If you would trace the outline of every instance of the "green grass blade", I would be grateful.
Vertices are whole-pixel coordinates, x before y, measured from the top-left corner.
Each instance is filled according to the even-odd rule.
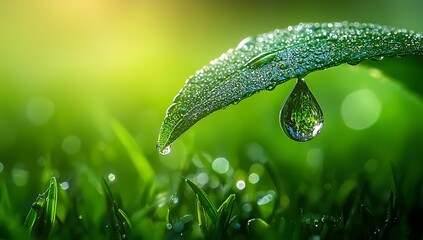
[[[0,180],[2,181],[0,185],[0,208],[7,210],[11,209],[11,205],[9,193],[7,189],[6,183],[2,177]]]
[[[235,194],[231,194],[221,205],[217,210],[218,214],[218,220],[216,224],[214,225],[216,226],[213,232],[215,235],[214,239],[220,239],[224,238],[226,232],[227,234],[227,230],[230,224],[230,221],[234,205],[235,197],[236,199]]]
[[[57,204],[58,190],[57,182],[55,177],[52,177],[50,181],[50,185],[46,196],[46,214],[45,218],[47,219],[46,223],[49,229],[51,230],[55,223],[56,217]]]
[[[196,194],[205,211],[209,217],[212,223],[213,223],[217,222],[218,218],[218,214],[216,208],[209,198],[207,194],[200,188],[196,185],[189,179],[187,177],[186,181],[191,188]]]
[[[203,206],[200,201],[197,195],[197,216],[199,225],[204,235],[208,235],[208,228],[205,214]]]
[[[125,212],[121,209],[119,207],[114,199],[114,197],[106,180],[103,177],[103,190],[105,195],[107,212],[109,217],[111,236],[114,239],[125,239],[127,236],[127,225],[131,230],[131,224],[129,219]]]
[[[27,229],[29,233],[30,234],[31,234],[35,224],[36,220],[39,219],[42,214],[44,207],[45,201],[44,196],[40,194],[41,195],[38,195],[35,201],[32,205],[27,215],[25,220],[24,225]]]
[[[259,218],[249,219],[247,226],[248,233],[249,237],[249,239],[276,239],[276,235],[275,231],[271,228],[271,226],[262,219]]]
[[[423,35],[407,30],[372,24],[344,22],[340,23],[317,23],[303,24],[250,37],[244,40],[235,48],[230,50],[211,62],[188,79],[185,86],[176,96],[168,109],[159,133],[157,148],[161,152],[183,133],[200,120],[213,112],[238,102],[258,92],[266,89],[270,90],[292,78],[302,77],[314,71],[324,69],[346,63],[355,64],[366,59],[379,59],[385,56],[421,55],[423,51]]]
[[[144,155],[141,150],[138,146],[135,140],[125,128],[117,121],[111,119],[111,125],[114,133],[116,137],[122,145],[135,167],[142,182],[141,183],[144,188],[144,193],[143,200],[146,201],[151,197],[154,191],[155,173],[147,158]]]
[[[58,193],[57,186],[57,182],[55,177],[52,177],[48,188],[43,194],[39,194],[30,209],[25,220],[24,225],[28,230],[29,234],[42,238],[45,238],[49,236],[54,226],[56,218],[57,200]]]
[[[128,229],[132,229],[132,226],[129,218],[125,212],[120,208],[118,208],[118,212],[121,219],[121,222],[125,223],[125,227],[126,225],[130,228]]]

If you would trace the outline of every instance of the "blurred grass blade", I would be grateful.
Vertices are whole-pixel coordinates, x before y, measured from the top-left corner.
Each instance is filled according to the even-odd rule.
[[[127,215],[121,208],[118,208],[119,215],[121,219],[121,222],[125,222],[128,227],[130,228],[128,229],[132,229],[131,223],[128,216]]]
[[[262,219],[260,218],[253,218],[248,221],[247,226],[248,233],[249,239],[276,239],[276,234],[269,224]],[[293,239],[295,239],[294,236]]]
[[[121,209],[119,207],[114,199],[113,195],[107,182],[103,177],[103,190],[105,195],[107,211],[109,217],[111,233],[111,237],[114,239],[123,239],[127,238],[127,225],[131,230],[131,224],[129,219],[125,212]]]
[[[141,180],[141,184],[143,187],[143,196],[142,198],[145,202],[151,198],[154,191],[155,173],[147,158],[144,155],[141,150],[138,146],[135,140],[130,134],[119,122],[115,120],[111,120],[111,125],[114,133],[116,137],[122,145],[135,167]]]
[[[216,208],[209,198],[207,194],[200,188],[194,184],[191,180],[187,178],[186,180],[185,180],[198,197],[199,200],[203,207],[205,211],[209,217],[212,223],[213,223],[217,222],[218,218],[218,214]]]
[[[185,85],[175,97],[173,102],[168,109],[160,130],[157,145],[159,152],[165,152],[173,141],[197,122],[213,112],[238,102],[258,92],[266,89],[270,90],[292,78],[302,77],[314,71],[324,69],[346,63],[355,64],[368,59],[380,59],[388,56],[421,55],[423,51],[423,35],[411,31],[373,24],[340,22],[342,23],[315,23],[303,24],[250,37],[242,41],[235,49],[231,49],[205,66],[188,79]]]
[[[11,206],[9,193],[7,189],[6,183],[2,177],[1,181],[2,181],[0,185],[0,208],[7,211],[11,209]]]

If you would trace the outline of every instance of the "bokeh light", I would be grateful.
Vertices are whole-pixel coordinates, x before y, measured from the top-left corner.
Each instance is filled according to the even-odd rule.
[[[28,102],[26,110],[26,115],[29,121],[33,124],[37,126],[40,126],[48,122],[53,115],[54,111],[54,104],[48,98],[44,97],[32,97]]]
[[[240,180],[236,182],[236,188],[240,190],[245,190],[243,189],[247,186],[246,185],[244,180]]]
[[[342,104],[341,111],[342,116],[344,121],[347,126],[351,128],[356,130],[360,130],[365,129],[373,125],[378,119],[380,115],[382,108],[381,102],[375,94],[371,90],[367,89],[361,89],[363,90],[356,91],[346,96]]]
[[[62,147],[63,151],[64,151],[69,154],[74,154],[79,152],[81,147],[81,141],[79,137],[73,135],[69,135],[63,140]]]
[[[69,182],[65,182],[67,181],[60,183],[60,187],[64,190],[68,190],[70,185],[69,186]]]
[[[14,182],[16,186],[21,187],[25,186],[28,182],[29,173],[28,170],[18,167],[14,167],[12,170],[12,176],[13,182]]]
[[[213,160],[212,165],[213,170],[220,174],[223,174],[228,172],[230,166],[228,160],[222,157],[220,157]]]
[[[108,174],[108,179],[110,182],[114,182],[116,179],[116,178],[115,174],[111,173]]]

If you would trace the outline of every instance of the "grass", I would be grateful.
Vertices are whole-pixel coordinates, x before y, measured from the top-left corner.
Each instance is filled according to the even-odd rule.
[[[131,239],[203,239],[221,235],[233,239],[422,239],[423,189],[421,138],[423,134],[423,90],[421,57],[394,59],[373,62],[370,70],[361,64],[354,66],[343,65],[308,75],[306,81],[325,113],[325,128],[314,141],[300,144],[290,141],[280,129],[277,116],[283,101],[293,87],[292,80],[271,91],[264,91],[222,111],[218,111],[199,122],[176,141],[169,156],[159,156],[155,148],[158,133],[168,105],[189,76],[220,53],[237,44],[243,37],[306,21],[350,20],[366,21],[413,29],[422,33],[421,0],[412,0],[406,4],[399,1],[389,0],[376,2],[363,1],[351,2],[333,1],[326,5],[320,1],[262,4],[256,2],[206,1],[185,2],[123,1],[32,1],[3,1],[0,5],[1,58],[0,77],[0,239]],[[370,128],[355,130],[346,125],[340,110],[346,95],[364,89],[371,90],[381,103],[380,118]],[[219,227],[213,228],[204,204],[185,179],[189,179],[206,193],[202,196],[218,209],[223,205],[228,210]],[[57,181],[57,204],[47,212],[47,198],[53,176]],[[45,224],[54,216],[54,223],[47,228]],[[264,61],[257,61],[252,64],[259,67]],[[25,223],[29,212],[32,220]],[[359,112],[349,112],[359,118]]]
[[[329,191],[326,202],[315,202],[311,200],[314,194],[312,186],[305,185],[300,189],[294,189],[302,182],[294,182],[283,185],[274,165],[271,161],[248,164],[251,172],[262,178],[257,184],[254,179],[235,182],[231,174],[216,172],[208,154],[194,151],[186,154],[186,162],[180,173],[188,178],[176,177],[180,180],[165,185],[160,183],[161,176],[154,172],[148,161],[142,161],[143,167],[132,169],[138,177],[129,181],[138,191],[128,193],[124,182],[119,182],[115,175],[100,177],[89,166],[75,166],[74,170],[79,173],[78,179],[68,183],[63,182],[59,184],[54,176],[42,185],[49,187],[45,191],[39,189],[40,194],[34,198],[33,203],[19,208],[18,202],[12,201],[9,192],[14,190],[3,180],[1,184],[0,207],[0,227],[1,239],[19,239],[28,235],[33,239],[221,239],[272,239],[276,238],[297,239],[420,239],[422,233],[418,224],[422,207],[421,195],[408,194],[405,188],[409,184],[406,175],[399,173],[400,169],[392,164],[391,179],[396,187],[387,195],[372,191],[365,176],[358,178],[348,186],[335,186]],[[120,157],[125,164],[140,164],[132,160],[148,159],[136,146],[133,137],[118,123],[114,120],[111,128],[114,135],[116,151],[122,150]],[[25,213],[24,208],[28,209],[26,219],[21,221]],[[147,165],[146,176],[143,170]],[[209,178],[206,184],[203,178]],[[153,184],[151,179],[159,183]]]
[[[336,239],[422,239],[421,217],[423,213],[423,189],[421,139],[423,128],[422,104],[420,100],[386,79],[372,77],[365,68],[342,66],[333,70],[317,73],[309,78],[310,84],[326,115],[327,125],[319,137],[307,143],[294,143],[284,136],[277,122],[277,115],[269,103],[281,103],[281,97],[287,94],[283,88],[259,95],[251,102],[241,103],[229,110],[214,114],[190,131],[197,134],[195,139],[189,133],[175,143],[169,155],[159,156],[153,146],[158,132],[150,135],[139,129],[150,129],[153,125],[135,118],[112,119],[104,113],[95,113],[84,121],[59,115],[44,126],[36,127],[24,122],[15,121],[22,130],[21,141],[2,149],[0,164],[0,239],[84,239]],[[384,107],[378,122],[366,130],[354,131],[345,126],[335,103],[341,103],[345,95],[357,90],[357,85],[371,89],[380,99]],[[319,97],[319,89],[314,86],[313,76],[326,80],[325,85],[334,87],[330,98]],[[69,146],[63,147],[69,133],[80,138],[79,151],[67,152]],[[148,113],[142,116],[148,120]]]

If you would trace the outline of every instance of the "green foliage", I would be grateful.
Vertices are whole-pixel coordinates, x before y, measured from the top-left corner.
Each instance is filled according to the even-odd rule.
[[[198,121],[213,112],[239,102],[262,90],[270,90],[292,78],[302,78],[313,71],[325,69],[345,63],[355,64],[368,59],[381,59],[385,57],[400,57],[406,55],[423,54],[423,35],[411,31],[372,24],[350,23],[345,22],[341,23],[318,23],[302,24],[282,30],[278,30],[245,39],[235,49],[231,49],[220,57],[212,61],[188,79],[185,86],[175,97],[173,103],[168,109],[160,130],[157,146],[160,152],[168,152],[168,148],[173,141]]]
[[[201,205],[201,208],[203,208],[212,222],[215,223],[218,221],[219,216],[217,211],[216,208],[207,195],[203,190],[194,184],[191,180],[187,179],[186,180],[186,181],[188,184],[196,194]]]
[[[38,238],[47,238],[52,231],[56,220],[57,198],[58,189],[57,188],[57,182],[55,177],[52,177],[48,189],[43,193],[38,195],[35,201],[32,205],[29,211],[24,224],[28,230],[29,234],[34,236]]]
[[[367,65],[351,66],[343,65],[328,71],[318,71],[307,79],[310,86],[314,83],[313,78],[321,79],[313,90],[325,112],[328,128],[318,139],[300,144],[283,137],[276,114],[286,89],[280,88],[269,94],[261,94],[227,111],[211,116],[210,120],[176,143],[173,151],[168,156],[159,156],[154,145],[161,118],[157,96],[147,87],[134,90],[137,94],[155,96],[147,101],[136,101],[126,90],[121,98],[110,98],[119,112],[101,112],[104,103],[68,102],[48,91],[36,93],[46,95],[56,107],[51,119],[43,125],[36,125],[21,115],[30,107],[24,103],[35,93],[26,89],[36,85],[16,86],[10,75],[2,75],[5,84],[0,90],[2,94],[0,124],[0,239],[72,239],[264,239],[422,239],[423,190],[421,138],[423,131],[422,81],[418,81],[421,74],[422,59],[405,57],[401,59],[389,58],[375,65],[397,73],[388,75]],[[342,102],[350,93],[362,89],[371,90],[380,100],[382,108],[378,121],[367,129],[357,130],[347,126],[340,112]],[[278,54],[270,53],[261,55],[249,62],[248,68],[265,68]],[[420,95],[413,95],[395,83],[396,78]],[[76,90],[82,99],[72,96],[72,100],[79,101],[87,96]],[[92,106],[89,113],[80,110]],[[93,89],[91,84],[87,91],[91,94]],[[77,110],[70,110],[68,106],[76,106]],[[165,88],[160,88],[161,94],[165,95]],[[128,104],[135,101],[133,110]],[[120,119],[111,121],[109,116]],[[66,141],[71,134],[73,141]]]
[[[232,188],[231,175],[220,175],[220,187],[214,188],[207,184],[202,187],[188,178],[181,182],[175,182],[176,192],[171,196],[167,190],[161,191],[156,188],[153,193],[156,197],[146,204],[138,204],[123,208],[128,201],[122,197],[125,190],[120,189],[124,184],[103,178],[100,182],[90,170],[86,169],[79,177],[83,183],[73,190],[60,191],[55,177],[51,178],[49,188],[37,197],[26,218],[25,223],[28,234],[36,238],[67,239],[79,238],[84,239],[136,239],[140,238],[157,239],[272,239],[276,238],[301,239],[317,238],[326,239],[384,239],[391,238],[400,239],[410,236],[422,236],[412,217],[414,209],[419,209],[421,205],[420,197],[406,194],[407,178],[398,173],[398,167],[392,165],[391,180],[395,182],[395,195],[392,191],[385,197],[380,197],[379,192],[371,193],[366,178],[359,178],[342,202],[337,203],[337,199],[344,194],[338,186],[326,204],[303,201],[313,197],[313,187],[308,186],[303,193],[294,188],[303,181],[291,178],[294,182],[290,184],[283,184],[275,166],[264,162],[261,181],[256,185],[247,182],[246,191]],[[9,221],[2,219],[1,232],[3,238],[20,239],[22,232],[18,231],[23,225],[13,217],[13,205],[8,198],[8,189],[1,187],[0,211],[9,215]],[[203,159],[200,171],[207,171],[210,178],[214,177],[212,164],[204,154],[196,153],[190,157],[185,171],[191,173],[197,171],[199,158]],[[288,208],[281,205],[287,195],[292,203]],[[272,193],[260,193],[260,188],[276,190]],[[199,175],[188,174],[195,180]],[[220,206],[216,206],[216,202],[223,202]],[[328,174],[323,171],[322,176]],[[326,210],[317,211],[322,208]]]
[[[108,184],[104,178],[102,184],[105,196],[107,212],[110,220],[108,227],[110,229],[110,233],[111,239],[126,239],[128,232],[131,228],[130,220],[126,214],[122,209],[118,207],[118,205],[114,199],[113,195],[110,189]]]
[[[231,194],[221,205],[217,210],[215,206],[212,202],[209,197],[202,189],[197,186],[190,180],[186,178],[186,181],[191,188],[196,194],[198,199],[197,204],[197,211],[198,221],[201,228],[206,239],[228,239],[228,231],[230,224],[231,226],[232,219],[231,217],[234,205],[235,195]],[[207,223],[206,216],[206,212],[209,220],[210,218],[210,223]]]

